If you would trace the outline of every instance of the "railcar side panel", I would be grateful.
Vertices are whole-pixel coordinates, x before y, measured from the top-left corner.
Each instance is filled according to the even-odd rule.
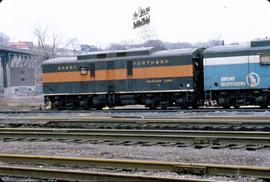
[[[151,108],[172,106],[189,107],[189,106],[196,107],[202,103],[203,87],[202,54],[201,49],[189,49],[187,50],[167,50],[152,52],[145,52],[141,55],[133,51],[100,54],[99,53],[88,55],[80,56],[76,58],[58,58],[46,61],[43,65],[43,74],[42,74],[44,94],[46,103],[52,103],[52,108],[63,108],[67,109],[82,108],[92,108],[90,107],[100,108],[107,105],[112,106],[132,104],[143,104]]]
[[[228,57],[206,58],[204,60],[204,82],[205,80],[204,86],[205,90],[227,90],[258,89],[265,89],[270,88],[270,69],[269,65],[261,64],[260,59],[260,55],[252,55],[248,56],[240,56]]]
[[[180,91],[193,90],[193,65],[191,57],[169,57],[165,58],[157,58],[141,60],[130,60],[132,64],[132,74],[128,74],[127,64],[130,61],[126,60],[122,60],[114,61],[114,66],[109,66],[108,62],[104,62],[103,67],[101,62],[93,63],[96,64],[95,77],[90,77],[91,73],[86,63],[72,63],[64,65],[45,65],[43,71],[44,94],[48,94],[55,93],[59,94],[61,93],[65,94],[70,93],[98,93],[109,92],[109,89],[113,89],[114,92],[129,92],[167,90]],[[86,69],[86,73],[82,74],[80,71],[81,67]]]
[[[258,105],[262,108],[266,108],[270,103],[270,40],[257,40],[252,42],[249,44],[224,46],[209,48],[204,53],[204,81],[205,103],[216,104],[225,108],[229,108],[232,106],[236,108],[246,105]]]

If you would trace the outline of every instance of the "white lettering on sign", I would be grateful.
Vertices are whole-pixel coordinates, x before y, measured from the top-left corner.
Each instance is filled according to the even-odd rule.
[[[226,77],[222,77],[220,78],[221,82],[220,85],[222,87],[242,87],[246,86],[246,82],[242,81],[236,81],[236,77],[234,76],[227,76]]]
[[[246,83],[244,82],[221,82],[221,86],[224,87],[235,87],[238,86],[236,87],[242,86],[246,86]]]
[[[235,81],[235,76],[232,76],[228,77],[221,77],[221,80],[222,82]]]

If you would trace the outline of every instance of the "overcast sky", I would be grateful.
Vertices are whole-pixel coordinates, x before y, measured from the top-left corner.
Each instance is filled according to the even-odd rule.
[[[120,42],[126,40],[132,40],[136,39],[135,34],[132,28],[132,18],[133,12],[137,10],[139,6],[151,6],[151,25],[155,30],[160,40],[173,42],[184,41],[193,43],[213,39],[224,39],[225,43],[240,42],[246,42],[256,38],[263,38],[270,35],[270,4],[265,0],[73,0],[4,0],[0,5],[0,32],[6,33],[11,39],[11,41],[35,41],[33,30],[36,25],[48,26],[51,30],[55,30],[61,33],[63,42],[68,39],[76,37],[80,42],[99,46],[103,46],[112,42]]]

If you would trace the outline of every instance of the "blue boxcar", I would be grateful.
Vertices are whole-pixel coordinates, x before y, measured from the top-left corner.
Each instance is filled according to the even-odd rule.
[[[204,58],[204,87],[205,91],[226,90],[258,89],[266,89],[270,88],[270,41],[255,41],[248,45],[240,45],[226,46],[210,48],[205,51]]]

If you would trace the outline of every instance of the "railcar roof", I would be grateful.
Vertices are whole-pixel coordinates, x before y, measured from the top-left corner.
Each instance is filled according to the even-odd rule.
[[[87,53],[86,55],[92,55],[107,54],[122,53],[133,53],[135,52],[141,54],[145,54],[149,53],[148,54],[155,51],[160,50],[160,48],[149,47],[146,47],[142,48],[134,48],[119,50],[112,50],[96,51]],[[84,55],[78,55],[81,56],[86,56]],[[145,53],[146,52],[148,53]]]
[[[206,54],[204,55],[211,54],[227,53],[240,52],[248,52],[265,51],[270,52],[270,39],[265,39],[261,40],[256,40],[252,41],[249,43],[237,45],[230,45],[213,47],[206,49],[204,53]]]
[[[154,52],[150,55],[155,56],[175,56],[179,55],[182,56],[187,55],[191,55],[195,53],[198,49],[199,48],[190,48],[186,49],[177,49],[167,50],[163,50],[155,52]]]
[[[65,63],[69,63],[77,61],[77,57],[61,57],[57,58],[52,58],[47,60],[42,63],[44,64],[54,64]]]
[[[125,50],[109,51],[100,51],[91,53],[86,55],[82,55],[75,57],[62,57],[50,59],[43,62],[43,64],[57,64],[68,63],[89,61],[93,62],[100,61],[108,61],[118,59],[140,58],[145,57],[152,57],[173,56],[177,56],[192,55],[195,51],[199,50],[196,48],[184,49],[164,50],[160,50],[153,48],[138,48],[134,49]],[[103,54],[109,55],[106,57],[101,57],[99,58],[96,56],[101,55],[105,55]],[[126,53],[128,54],[117,56],[115,55],[118,53]]]
[[[217,53],[235,52],[241,51],[245,51],[249,49],[250,49],[250,45],[249,44],[245,44],[243,45],[231,45],[219,46],[215,47],[207,48],[204,53],[206,54]]]

